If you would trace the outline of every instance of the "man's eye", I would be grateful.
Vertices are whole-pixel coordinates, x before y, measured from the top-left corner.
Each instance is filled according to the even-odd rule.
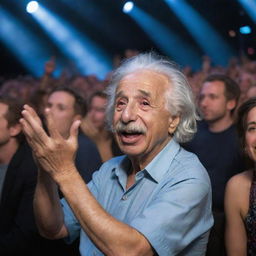
[[[210,99],[217,99],[217,96],[215,95],[210,95]]]
[[[142,101],[141,105],[142,104],[144,106],[149,106],[149,102],[145,101]]]
[[[123,101],[118,101],[116,104],[116,106],[121,106],[125,105],[125,102]]]
[[[256,127],[248,127],[247,130],[250,131],[255,131],[256,129]]]
[[[203,95],[199,95],[198,99],[199,101],[200,102],[204,100],[205,98],[205,96]]]

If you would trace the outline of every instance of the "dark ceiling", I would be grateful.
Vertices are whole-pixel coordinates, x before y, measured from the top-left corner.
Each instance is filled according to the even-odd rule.
[[[142,51],[153,49],[161,53],[157,46],[137,24],[126,14],[122,13],[122,7],[125,1],[119,0],[43,0],[41,2],[44,6],[68,21],[81,32],[84,33],[106,50],[112,57],[116,54],[122,54],[126,48]],[[226,40],[233,48],[238,55],[243,51],[246,53],[248,47],[252,47],[256,49],[255,30],[255,26],[237,0],[187,0],[187,2],[203,16]],[[204,55],[190,35],[176,16],[167,6],[163,0],[134,0],[134,3],[162,23],[177,33],[187,42],[194,45]],[[57,56],[61,54],[59,50],[40,27],[25,10],[27,1],[23,0],[0,0],[0,8],[4,8],[18,19],[50,48],[53,54]],[[0,41],[0,63],[1,61],[0,75],[5,77],[23,74],[27,72],[22,65],[8,49]],[[250,25],[252,28],[252,35],[242,35],[238,33],[239,29],[243,25]],[[232,29],[237,32],[237,36],[231,38],[227,32]],[[255,58],[255,53],[249,57]]]

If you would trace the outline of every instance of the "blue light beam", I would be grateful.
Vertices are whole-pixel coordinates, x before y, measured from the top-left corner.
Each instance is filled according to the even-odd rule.
[[[66,55],[76,63],[77,67],[81,73],[86,75],[91,74],[96,74],[98,77],[103,78],[111,71],[112,67],[111,61],[107,55],[103,50],[99,48],[88,38],[83,35],[69,24],[61,18],[46,9],[40,4],[40,8],[36,12],[31,14],[40,25],[48,34],[65,55]]]
[[[255,24],[256,22],[256,1],[254,0],[238,0],[243,7],[246,11],[253,21]]]
[[[224,41],[221,37],[206,20],[202,17],[190,6],[183,0],[174,1],[170,0],[164,0],[174,12],[178,16],[180,20],[187,29],[197,43],[201,48],[212,60],[216,64],[224,66],[228,64],[229,59],[233,56],[233,52],[229,45]]]
[[[188,65],[194,69],[199,69],[201,65],[201,59],[200,55],[195,52],[191,47],[191,46],[184,42],[181,38],[151,16],[138,7],[134,6],[131,12],[128,13],[141,27],[147,34],[159,47],[162,51],[173,59],[173,60],[181,65],[186,66]]]
[[[40,76],[43,74],[44,66],[45,62],[51,57],[50,53],[45,46],[41,43],[39,39],[17,20],[17,19],[2,8],[0,8],[0,18],[1,22],[0,31],[0,39],[4,44],[17,58],[25,68],[35,76]]]

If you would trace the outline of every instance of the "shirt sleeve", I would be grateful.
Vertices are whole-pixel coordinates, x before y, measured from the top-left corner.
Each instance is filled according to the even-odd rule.
[[[206,235],[213,223],[212,218],[209,196],[211,200],[211,191],[208,184],[203,183],[195,179],[189,179],[170,185],[166,184],[151,203],[145,209],[138,217],[131,221],[130,225],[141,233],[147,238],[151,245],[159,255],[164,256],[175,255],[181,252],[186,248],[193,247],[193,243],[197,240],[197,249],[199,248],[198,243],[198,239],[200,239]],[[206,247],[207,239],[203,238],[201,247],[203,252],[194,255],[204,255]]]
[[[64,239],[66,243],[71,243],[78,237],[79,237],[81,229],[80,223],[78,221],[69,205],[65,199],[64,197],[62,200],[61,198],[61,203],[64,215],[64,222],[68,230],[69,235],[68,237]],[[93,175],[94,178],[87,184],[88,188],[94,196],[96,199],[97,197],[99,184],[102,179],[99,171],[95,171]]]
[[[79,237],[81,228],[80,224],[74,215],[66,200],[63,198],[62,197],[61,202],[62,207],[64,214],[64,222],[69,234],[68,237],[64,238],[64,241],[67,243],[72,243],[75,239]]]

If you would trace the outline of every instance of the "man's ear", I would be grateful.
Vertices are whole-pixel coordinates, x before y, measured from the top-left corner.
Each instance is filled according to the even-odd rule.
[[[237,101],[234,99],[230,100],[227,101],[227,107],[229,111],[230,109],[230,111],[236,107]]]
[[[169,122],[169,126],[168,130],[169,134],[174,134],[175,131],[180,122],[180,117],[178,116],[174,117],[170,117]]]
[[[14,125],[9,128],[10,134],[13,138],[14,137],[18,135],[21,131],[22,129],[21,124],[18,123]]]

